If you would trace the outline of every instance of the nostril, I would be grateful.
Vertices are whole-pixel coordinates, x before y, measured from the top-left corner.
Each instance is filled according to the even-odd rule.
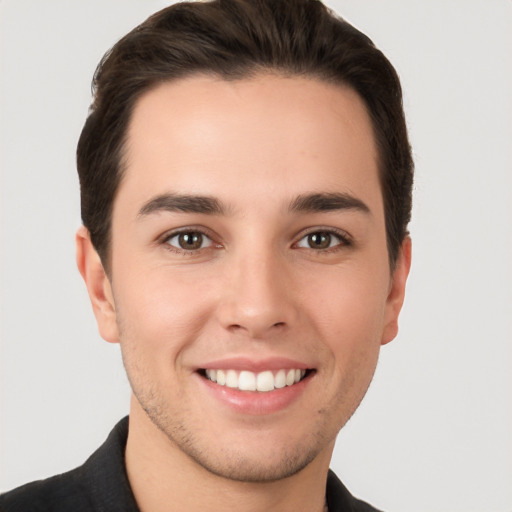
[[[289,323],[285,321],[272,322],[269,318],[254,318],[248,318],[246,322],[232,323],[225,326],[227,330],[234,334],[238,334],[245,331],[249,336],[256,338],[261,338],[272,333],[282,332]]]

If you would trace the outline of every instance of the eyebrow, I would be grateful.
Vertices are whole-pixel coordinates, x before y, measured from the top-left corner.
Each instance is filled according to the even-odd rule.
[[[225,214],[226,209],[218,199],[207,196],[186,195],[169,193],[160,195],[150,200],[142,206],[138,213],[138,217],[143,217],[150,214],[164,211],[171,212],[196,213],[214,215],[220,215]]]
[[[312,194],[299,195],[290,205],[290,210],[297,212],[306,212],[310,213],[346,210],[356,210],[369,214],[371,209],[361,200],[349,194],[343,193],[314,193]]]
[[[181,194],[166,193],[151,199],[143,205],[138,214],[138,217],[144,217],[151,214],[163,211],[170,212],[193,213],[212,215],[226,215],[227,208],[218,199],[208,196],[201,196]],[[293,212],[301,212],[308,213],[323,212],[345,210],[358,210],[365,213],[370,213],[370,209],[364,202],[357,198],[345,193],[311,193],[297,196],[289,205],[289,210]]]

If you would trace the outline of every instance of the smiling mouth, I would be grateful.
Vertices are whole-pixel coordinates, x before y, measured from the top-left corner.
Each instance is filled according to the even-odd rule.
[[[294,385],[298,383],[310,375],[313,370],[295,369],[282,369],[275,371],[268,370],[257,373],[245,370],[239,371],[232,369],[203,369],[199,371],[202,376],[218,385],[240,390],[241,391],[247,391],[268,392]]]

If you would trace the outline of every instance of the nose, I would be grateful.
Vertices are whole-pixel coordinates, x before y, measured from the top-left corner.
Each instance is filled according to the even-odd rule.
[[[223,288],[217,310],[219,320],[223,327],[232,332],[243,332],[248,336],[255,339],[263,339],[290,328],[298,319],[297,306],[294,297],[297,292],[294,288],[290,270],[283,259],[269,251],[259,251],[248,255],[247,253],[236,255],[226,263],[226,271]]]

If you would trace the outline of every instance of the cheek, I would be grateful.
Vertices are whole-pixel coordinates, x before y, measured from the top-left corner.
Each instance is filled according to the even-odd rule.
[[[161,350],[168,350],[170,357],[188,344],[193,342],[207,317],[212,302],[207,293],[208,286],[196,276],[188,275],[168,269],[147,269],[139,275],[133,274],[127,278],[119,281],[119,286],[114,288],[116,303],[117,318],[122,342],[143,344],[145,352],[154,352],[155,358]]]
[[[322,410],[330,415],[338,428],[342,427],[357,408],[367,390],[375,371],[379,354],[385,308],[386,290],[383,280],[379,286],[378,274],[367,278],[355,268],[345,273],[341,271],[322,282],[318,294],[309,294],[308,317],[314,320],[315,333],[321,341],[317,348],[322,355],[321,359],[324,363],[324,395],[330,397],[329,402]]]
[[[362,354],[376,352],[380,346],[384,323],[387,292],[387,282],[384,272],[381,278],[379,274],[351,269],[345,272],[332,273],[328,278],[321,281],[318,294],[310,293],[308,298],[310,317],[315,319],[316,326],[329,349],[334,354],[338,364],[343,364],[352,357],[360,358]]]

